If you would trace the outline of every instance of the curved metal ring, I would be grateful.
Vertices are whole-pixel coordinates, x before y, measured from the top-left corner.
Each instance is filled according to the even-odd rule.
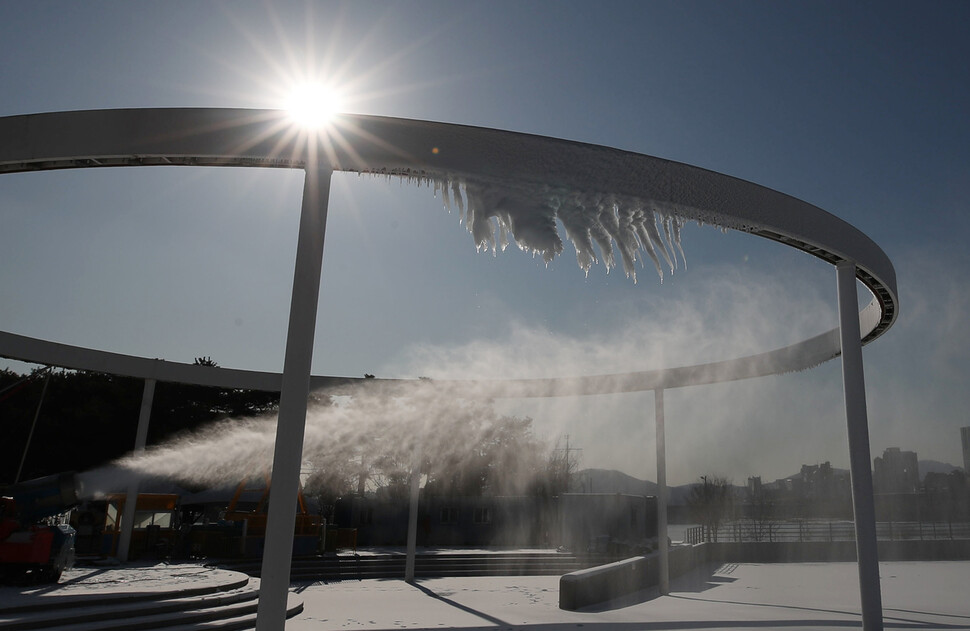
[[[326,131],[311,136],[293,126],[285,112],[275,110],[179,109],[98,110],[37,114],[0,118],[0,173],[113,166],[169,165],[301,168],[323,163],[336,170],[423,179],[458,178],[647,200],[672,208],[681,216],[744,231],[798,248],[835,265],[846,260],[855,265],[856,274],[875,298],[859,313],[863,344],[885,333],[897,317],[897,293],[894,267],[884,252],[861,231],[819,208],[765,187],[685,164],[610,148],[539,136],[444,123],[358,115],[339,115]],[[587,377],[477,381],[478,392],[501,397],[526,397],[642,391],[743,379],[809,368],[840,355],[838,328],[778,350],[707,364]],[[0,332],[0,356],[31,362],[192,384],[279,391],[281,374],[201,366],[117,354]],[[365,382],[355,378],[312,376],[311,388],[336,387]],[[412,383],[404,380],[366,380],[387,385]],[[436,381],[442,385],[464,385],[463,381]]]

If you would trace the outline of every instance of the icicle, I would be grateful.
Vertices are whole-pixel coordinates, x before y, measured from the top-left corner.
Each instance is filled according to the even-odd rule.
[[[668,250],[666,245],[656,225],[656,216],[652,210],[650,210],[648,219],[644,221],[643,225],[650,239],[663,257],[670,268],[672,274],[674,270],[674,264],[671,258],[671,254]]]
[[[576,251],[577,261],[580,267],[588,275],[591,265],[597,262],[593,247],[590,223],[592,216],[582,205],[580,201],[575,199],[558,200],[557,216],[562,222],[567,236],[573,244]]]
[[[680,254],[684,265],[684,270],[687,271],[687,263],[685,253],[682,246],[680,236],[682,227],[684,223],[683,219],[672,216],[668,219],[671,223],[671,233],[673,238],[673,242]]]
[[[551,190],[547,185],[503,184],[482,179],[469,180],[462,176],[445,173],[426,173],[408,170],[390,171],[382,170],[369,174],[411,185],[428,186],[449,212],[457,208],[458,219],[471,234],[476,250],[505,250],[512,241],[522,250],[541,257],[547,266],[564,248],[557,220],[561,222],[566,238],[575,249],[577,264],[587,275],[594,264],[602,262],[608,273],[617,265],[617,252],[626,275],[636,283],[638,267],[642,268],[645,256],[650,258],[662,283],[666,266],[672,274],[683,260],[685,270],[688,264],[680,236],[688,215],[703,222],[705,215],[666,202],[565,189]]]
[[[499,237],[499,247],[501,251],[505,251],[509,244],[509,234],[508,227],[506,223],[500,220],[499,225],[500,232]]]
[[[652,240],[647,230],[645,223],[641,222],[638,226],[638,236],[643,249],[651,259],[662,283],[664,277],[662,264],[657,254]]]
[[[465,207],[463,199],[459,181],[457,180],[452,180],[450,183],[453,198],[454,198],[458,207],[461,216],[464,216],[464,211]]]
[[[636,236],[633,224],[633,211],[627,206],[618,204],[614,201],[613,205],[616,222],[608,224],[607,228],[615,241],[620,252],[625,274],[636,283],[636,254],[639,249],[639,241]]]
[[[442,196],[442,203],[446,209],[450,210],[450,202],[444,194],[442,190],[441,181],[436,178],[432,180],[431,188],[432,188],[433,197],[437,199],[440,193]]]
[[[615,267],[615,262],[613,248],[613,241],[610,235],[605,228],[602,219],[607,212],[606,207],[599,198],[587,198],[584,205],[588,212],[592,212],[592,219],[590,225],[590,233],[600,250],[604,265],[608,274],[611,269]]]

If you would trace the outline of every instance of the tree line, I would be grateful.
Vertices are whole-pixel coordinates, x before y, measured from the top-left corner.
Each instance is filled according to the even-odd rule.
[[[569,489],[579,460],[534,435],[532,419],[499,415],[486,404],[446,423],[441,433],[459,433],[466,438],[459,449],[427,449],[416,464],[412,452],[377,434],[354,444],[304,457],[306,495],[317,497],[322,504],[332,504],[335,498],[357,494],[372,494],[387,497],[406,496],[414,472],[422,476],[426,493],[438,495],[534,495],[551,497]],[[0,442],[0,486],[14,482],[22,460],[21,481],[65,471],[83,471],[106,465],[132,452],[144,386],[143,380],[94,372],[41,368],[26,376],[7,370],[0,371],[0,415],[5,439]],[[147,442],[148,448],[217,423],[262,416],[272,421],[278,409],[279,393],[158,382],[155,389]],[[313,394],[310,407],[326,407],[334,404],[328,395]],[[209,357],[196,358],[196,364],[216,365]],[[266,472],[252,471],[254,479]]]
[[[82,471],[106,464],[133,450],[144,385],[143,380],[94,372],[39,368],[26,376],[7,369],[0,371],[0,416],[4,440],[0,442],[0,483],[8,484],[14,482],[19,464],[23,460],[20,479],[25,480],[65,471]],[[159,382],[156,386],[147,442],[153,444],[219,419],[273,412],[278,404],[279,393],[237,389],[227,389]]]

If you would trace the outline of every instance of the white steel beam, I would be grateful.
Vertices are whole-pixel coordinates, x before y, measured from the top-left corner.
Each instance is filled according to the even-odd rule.
[[[121,531],[116,554],[116,558],[123,562],[128,560],[137,502],[139,479],[133,475],[129,482],[123,515],[121,521]],[[134,450],[135,455],[144,452],[150,420],[156,379],[145,379],[142,400],[136,434]]]
[[[659,388],[654,391],[655,401],[656,449],[657,483],[658,487],[657,502],[658,548],[659,552],[658,580],[659,594],[668,595],[670,591],[669,580],[669,557],[667,511],[666,459],[665,454],[665,417],[663,389]]]
[[[865,631],[882,631],[883,626],[877,543],[865,387],[859,318],[857,308],[856,267],[852,261],[843,261],[836,265],[841,339],[844,395],[850,458],[850,468],[863,625]]]
[[[273,465],[269,508],[262,564],[256,627],[258,631],[281,631],[284,627],[291,566],[296,512],[309,387],[313,344],[318,301],[329,194],[332,171],[328,165],[306,171],[282,381]]]

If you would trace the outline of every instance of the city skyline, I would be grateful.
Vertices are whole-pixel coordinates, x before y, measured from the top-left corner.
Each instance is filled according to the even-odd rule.
[[[739,487],[749,486],[752,479],[757,479],[761,485],[766,486],[776,484],[802,476],[806,468],[815,468],[827,466],[831,467],[831,462],[827,460],[818,460],[814,462],[805,462],[799,465],[799,470],[783,476],[772,479],[757,474],[751,475],[744,480],[726,479],[732,486]],[[955,471],[965,473],[965,469],[961,465],[929,459],[916,459],[920,465],[919,472],[919,479],[921,484],[928,474],[934,474],[939,473],[948,474]],[[885,458],[886,453],[894,449],[904,451],[902,447],[889,447],[882,454],[873,456],[871,468],[875,474],[876,468],[876,461]],[[696,479],[670,486],[677,486],[681,487],[697,484],[704,474],[698,474]],[[583,467],[577,471],[577,475],[592,470],[606,471],[607,469],[596,467]],[[832,470],[847,477],[850,473],[848,468],[833,467]],[[655,484],[654,480],[649,477],[645,479],[633,478],[639,481]],[[929,465],[924,471],[923,465]]]

